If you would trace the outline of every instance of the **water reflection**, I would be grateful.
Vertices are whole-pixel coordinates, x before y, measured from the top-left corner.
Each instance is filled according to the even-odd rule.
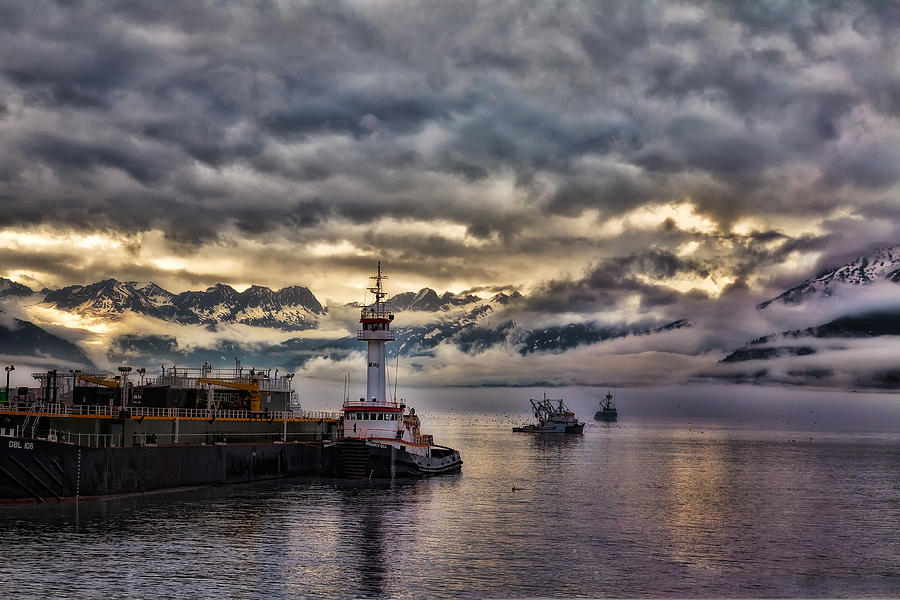
[[[431,487],[426,480],[399,480],[392,482],[376,482],[340,480],[336,482],[334,488],[339,504],[338,530],[339,552],[350,568],[346,571],[347,591],[367,597],[395,597],[404,581],[396,569],[400,558],[415,550],[416,535],[410,536],[408,532],[417,530],[417,522],[421,513],[420,506],[429,501]]]
[[[541,452],[552,451],[564,451],[569,448],[581,446],[585,443],[583,434],[547,433],[535,433],[530,435],[532,440],[532,445],[536,450]]]
[[[727,530],[723,527],[732,515],[731,496],[733,490],[723,446],[718,443],[692,442],[679,447],[672,453],[668,466],[668,505],[665,512],[668,516],[666,523],[670,532],[670,545],[673,558],[687,564],[694,564],[710,570],[722,570],[728,550]]]
[[[513,434],[509,422],[459,422],[439,432],[465,455],[462,474],[389,484],[311,478],[102,502],[35,507],[0,507],[4,560],[0,562],[0,593],[6,599],[11,581],[23,597],[318,597],[617,597],[900,596],[900,538],[895,534],[900,515],[900,443],[898,438],[798,445],[763,432],[719,432],[629,427],[592,429],[582,436]]]

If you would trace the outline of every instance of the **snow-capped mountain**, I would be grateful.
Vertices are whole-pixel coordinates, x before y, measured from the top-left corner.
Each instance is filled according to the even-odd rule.
[[[459,307],[482,302],[480,298],[472,295],[460,296],[447,292],[439,296],[432,288],[424,288],[416,292],[405,292],[394,296],[387,301],[394,311],[424,311],[428,312],[447,311]]]
[[[171,318],[175,313],[173,301],[174,295],[153,284],[144,284],[133,282],[120,282],[114,279],[109,279],[84,286],[74,285],[55,290],[44,290],[44,304],[59,309],[75,313],[114,318],[129,310],[133,312],[159,318]]]
[[[725,378],[741,382],[807,384],[888,388],[900,388],[900,372],[895,363],[866,365],[855,356],[867,345],[873,348],[873,356],[877,359],[880,347],[891,342],[891,337],[900,337],[900,309],[885,305],[860,309],[836,317],[832,314],[820,324],[764,335],[727,354],[720,362]],[[854,291],[876,282],[900,282],[900,245],[880,249],[810,279],[757,306],[761,311],[775,303],[800,304],[817,297],[827,298],[838,295],[852,299]]]
[[[818,295],[828,297],[834,295],[840,285],[862,285],[881,280],[888,280],[900,284],[900,245],[886,248],[881,248],[866,256],[860,256],[844,265],[809,279],[774,298],[760,304],[758,308],[763,309],[773,303],[798,304]]]
[[[174,294],[153,283],[125,282],[110,279],[85,286],[70,286],[57,290],[44,290],[44,304],[64,311],[116,319],[127,311],[160,319],[186,324],[238,323],[255,326],[292,330],[314,327],[325,310],[313,294],[306,287],[292,286],[276,291],[262,286],[252,286],[240,293],[228,285],[218,284],[203,291],[190,291]]]
[[[308,325],[317,323],[319,317],[325,310],[309,289],[299,286],[290,286],[277,291],[261,286],[254,285],[238,295],[238,303],[233,318],[236,322],[254,326],[291,329],[286,324]]]
[[[0,278],[0,298],[12,296],[28,296],[34,293],[31,289],[23,285],[5,278]]]

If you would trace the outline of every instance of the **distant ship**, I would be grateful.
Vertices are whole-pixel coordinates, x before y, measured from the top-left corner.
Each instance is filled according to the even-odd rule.
[[[594,416],[595,420],[606,422],[617,422],[617,410],[614,403],[613,396],[609,390],[604,400],[600,400],[600,410],[597,411]]]
[[[437,475],[460,470],[463,462],[457,450],[434,444],[433,436],[421,433],[419,417],[411,407],[407,413],[405,402],[388,401],[386,394],[385,343],[396,339],[389,326],[395,317],[383,300],[386,295],[382,286],[383,276],[379,260],[374,286],[368,289],[374,294],[374,304],[362,308],[357,339],[368,343],[367,396],[356,401],[344,400],[336,441],[324,443],[323,452],[323,472],[328,475],[349,478],[386,478]]]
[[[531,399],[534,416],[538,419],[538,423],[513,428],[513,432],[582,434],[585,423],[578,421],[576,415],[565,404],[563,399],[548,399],[545,392],[543,399],[538,401]]]

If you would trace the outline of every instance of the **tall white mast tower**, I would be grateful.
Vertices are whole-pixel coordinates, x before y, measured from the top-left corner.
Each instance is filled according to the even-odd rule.
[[[381,261],[378,261],[377,274],[369,279],[375,279],[375,285],[367,289],[375,295],[374,304],[362,308],[360,321],[361,327],[358,331],[357,339],[368,341],[367,394],[366,401],[386,402],[386,367],[385,362],[386,356],[385,343],[396,339],[390,328],[390,324],[394,317],[389,308],[383,301],[386,294],[383,290],[382,281],[388,277],[381,273]]]

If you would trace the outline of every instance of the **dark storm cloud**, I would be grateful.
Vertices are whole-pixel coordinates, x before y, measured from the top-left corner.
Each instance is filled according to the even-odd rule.
[[[142,156],[126,143],[111,144],[87,143],[69,139],[55,135],[37,135],[24,149],[29,159],[40,162],[57,172],[75,171],[76,175],[82,172],[105,168],[120,169],[142,184],[151,186],[158,182],[165,172],[165,165],[158,164],[148,157]]]
[[[448,221],[464,226],[471,237],[500,241],[484,250],[494,256],[535,244],[519,239],[549,216],[577,217],[592,209],[607,219],[648,204],[689,200],[724,230],[743,217],[819,218],[842,207],[860,208],[900,181],[900,82],[896,73],[898,9],[887,3],[756,2],[752,3],[644,2],[485,3],[210,2],[181,5],[123,2],[0,2],[0,196],[17,207],[5,222],[134,232],[158,227],[180,252],[221,242],[223,228],[251,237],[282,230],[304,230],[300,238],[310,240],[323,225],[337,220],[362,225],[386,218]],[[764,240],[740,242],[727,265],[741,281],[795,249],[829,241],[842,252],[866,232],[840,218],[813,240],[782,228],[785,242],[773,250]],[[443,272],[469,254],[452,241],[399,237],[391,241],[399,257],[448,256]],[[485,197],[487,185],[505,178],[514,180],[522,205],[511,209]],[[669,301],[653,287],[623,275],[610,281],[610,289],[639,290],[656,304]],[[704,271],[683,261],[672,268],[660,254],[653,264],[624,264],[625,272]],[[589,282],[573,282],[573,303],[587,305],[602,292]],[[663,232],[670,253],[685,237],[673,220]]]
[[[736,256],[729,265],[731,271],[739,280],[744,279],[757,271],[780,264],[794,252],[821,252],[827,250],[834,241],[836,236],[830,235],[815,236],[805,235],[790,238],[779,232],[771,231],[763,232],[754,232],[747,236],[730,236],[729,241],[737,247]],[[776,279],[770,282],[774,288],[782,288],[791,283],[796,274],[784,279]],[[804,274],[800,279],[805,279],[809,274]]]
[[[527,307],[535,311],[557,313],[593,313],[615,307],[618,302],[629,295],[639,294],[642,308],[647,309],[674,304],[682,295],[670,287],[640,280],[639,275],[655,280],[687,275],[709,277],[709,272],[704,266],[692,260],[685,260],[663,250],[651,250],[638,254],[608,259],[592,268],[583,278],[576,280],[559,280],[550,282],[542,289],[528,298]],[[706,297],[701,291],[700,297]]]

